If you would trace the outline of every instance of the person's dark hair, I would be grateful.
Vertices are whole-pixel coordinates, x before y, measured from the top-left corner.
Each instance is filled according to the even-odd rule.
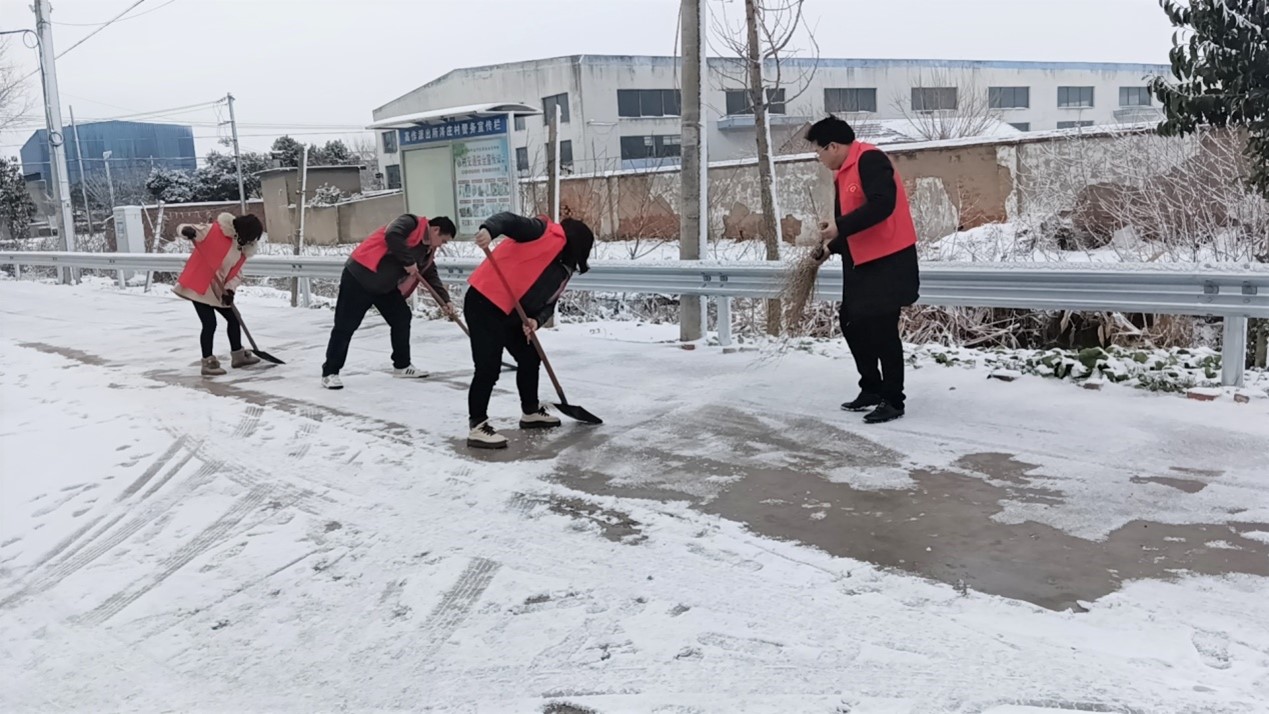
[[[452,239],[456,234],[456,227],[452,220],[447,217],[441,216],[427,219],[429,227],[436,227],[440,229],[440,233]]]
[[[562,257],[563,262],[572,269],[576,269],[580,273],[585,273],[589,270],[588,259],[595,240],[592,230],[582,221],[571,218],[565,218],[559,223],[566,236],[566,248]]]
[[[843,145],[849,145],[856,140],[855,132],[849,123],[830,114],[825,118],[814,123],[808,130],[805,136],[806,140],[820,147],[825,147],[832,143],[837,143]]]
[[[237,240],[239,244],[244,244],[256,241],[261,238],[264,231],[262,223],[259,218],[251,214],[247,214],[233,218],[232,224],[237,235]]]

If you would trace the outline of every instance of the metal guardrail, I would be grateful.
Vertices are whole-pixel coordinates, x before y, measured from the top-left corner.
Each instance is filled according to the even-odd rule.
[[[1028,264],[926,263],[921,268],[921,304],[951,307],[979,307],[1219,316],[1225,319],[1225,353],[1223,381],[1231,385],[1241,384],[1249,318],[1269,318],[1269,266],[1212,267],[1194,264]],[[788,266],[771,262],[659,261],[591,261],[591,271],[572,280],[570,288],[590,292],[651,293],[729,298],[767,298],[777,296],[785,283]],[[180,272],[188,256],[184,254],[146,254],[31,252],[0,252],[0,265],[41,266],[124,271]],[[338,256],[267,256],[254,256],[243,269],[246,276],[339,279],[346,258]],[[842,269],[827,265],[819,273],[815,297],[825,300],[839,299],[842,287]],[[465,280],[480,262],[474,259],[450,258],[437,265],[443,279],[453,282]]]

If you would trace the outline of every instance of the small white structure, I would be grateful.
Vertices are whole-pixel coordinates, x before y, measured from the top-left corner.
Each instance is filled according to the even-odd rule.
[[[502,102],[451,107],[383,118],[367,127],[380,131],[381,143],[393,149],[395,166],[388,166],[390,186],[394,178],[399,180],[404,194],[406,211],[417,215],[453,217],[460,236],[472,236],[485,218],[497,212],[519,210],[516,166],[512,160],[511,139],[516,119],[541,114],[540,110],[522,103]]]

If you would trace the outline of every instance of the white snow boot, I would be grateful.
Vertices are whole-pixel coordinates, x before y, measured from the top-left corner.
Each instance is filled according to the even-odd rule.
[[[561,425],[561,420],[549,413],[545,405],[539,405],[539,408],[535,412],[523,414],[520,420],[520,429],[528,429],[553,428]]]
[[[246,348],[231,352],[231,364],[233,368],[239,368],[257,364],[262,361],[251,351]]]
[[[343,389],[344,386],[338,374],[329,375],[323,376],[321,382],[321,386],[326,389],[333,390],[338,390]]]
[[[415,379],[420,378],[425,378],[429,377],[429,373],[410,365],[405,368],[394,368],[393,372],[393,376],[397,378]]]
[[[203,359],[201,363],[201,372],[202,376],[221,376],[228,373],[221,367],[218,359],[214,356],[210,356]]]
[[[467,447],[481,449],[500,449],[508,447],[508,440],[494,429],[487,420],[471,429],[467,441]]]

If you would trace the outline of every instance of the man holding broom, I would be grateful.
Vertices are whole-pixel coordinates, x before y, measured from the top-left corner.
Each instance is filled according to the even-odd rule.
[[[821,224],[821,246],[817,248],[817,259],[826,260],[832,253],[843,257],[843,295],[839,322],[860,374],[861,393],[852,401],[841,404],[844,411],[870,411],[863,420],[868,423],[884,423],[905,415],[903,346],[899,331],[901,309],[917,302],[919,283],[916,232],[904,184],[886,155],[874,146],[856,140],[854,129],[844,120],[831,116],[812,124],[805,138],[816,146],[818,160],[835,174],[835,221]]]
[[[484,221],[474,240],[484,250],[497,236],[506,237],[471,275],[464,302],[475,369],[469,392],[469,448],[505,449],[509,441],[490,425],[487,411],[492,392],[500,374],[502,353],[505,348],[517,362],[516,381],[521,404],[520,428],[525,429],[559,427],[560,419],[550,413],[539,400],[538,384],[541,359],[534,343],[536,329],[552,317],[555,305],[574,273],[586,273],[594,236],[590,228],[580,220],[568,219],[555,223],[544,217],[530,218],[503,211]]]

